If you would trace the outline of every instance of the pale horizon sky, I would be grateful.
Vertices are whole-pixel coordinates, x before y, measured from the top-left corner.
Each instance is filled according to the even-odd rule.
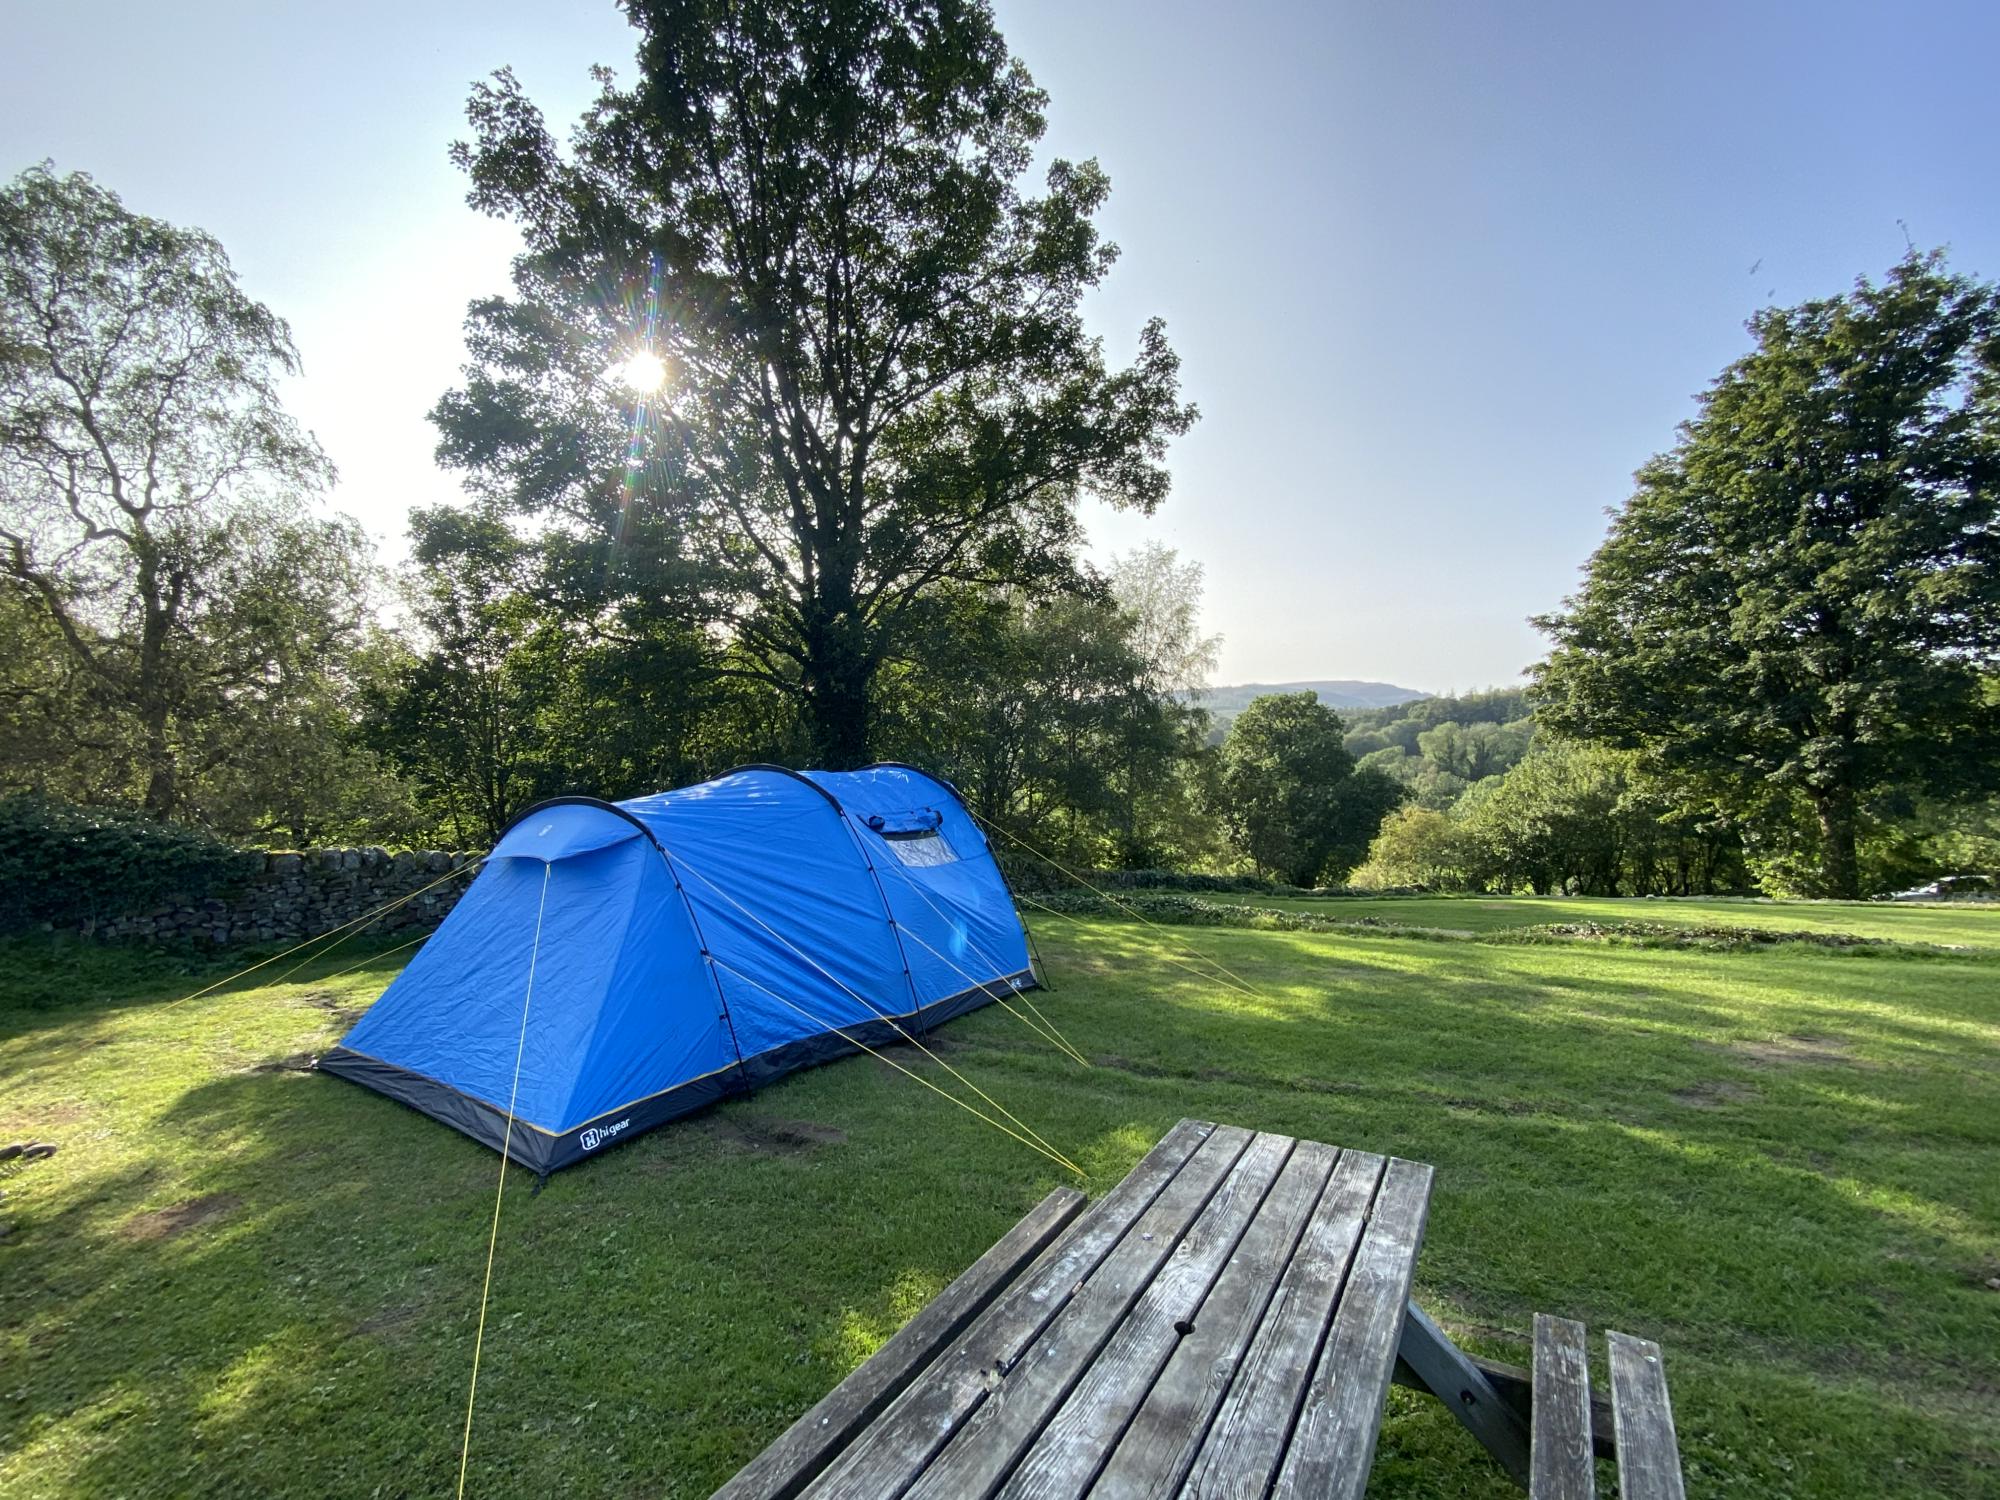
[[[1226,637],[1218,683],[1364,677],[1437,692],[1509,683],[1542,649],[1525,618],[1559,603],[1645,458],[1668,445],[1702,387],[1749,342],[1741,324],[1757,307],[1836,292],[1916,246],[1948,245],[1956,270],[2000,276],[1990,61],[2000,47],[2000,7],[1975,3],[1610,6],[1595,3],[1203,5],[1000,0],[999,25],[1051,98],[1048,154],[1101,160],[1115,191],[1102,223],[1126,252],[1089,314],[1120,359],[1147,315],[1163,314],[1204,420],[1172,450],[1175,491],[1154,519],[1090,513],[1097,556],[1158,539],[1206,566],[1208,627]],[[609,0],[321,6],[114,4],[9,8],[0,72],[0,167],[8,176],[40,160],[91,173],[140,211],[217,234],[249,291],[290,322],[306,368],[286,398],[342,470],[331,504],[359,518],[394,560],[409,507],[457,497],[457,480],[435,467],[427,409],[457,380],[466,301],[506,288],[514,231],[471,212],[446,154],[472,81],[508,64],[559,129],[583,108],[597,61],[630,75],[633,35]]]

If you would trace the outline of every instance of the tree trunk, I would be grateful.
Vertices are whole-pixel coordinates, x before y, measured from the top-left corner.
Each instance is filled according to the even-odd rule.
[[[139,547],[135,581],[142,609],[139,659],[134,687],[143,729],[148,781],[142,808],[150,818],[163,822],[172,817],[178,803],[178,791],[175,758],[168,733],[170,715],[165,684],[165,653],[176,610],[161,596],[160,561],[149,535]]]
[[[148,781],[143,804],[144,812],[152,819],[164,822],[172,817],[178,806],[177,774],[172,751],[167,738],[163,712],[156,719],[149,713],[146,728],[146,755],[148,767]]]
[[[1856,800],[1852,787],[1843,784],[1817,791],[1814,797],[1822,838],[1822,875],[1826,895],[1843,899],[1856,899],[1861,895],[1857,848],[1857,817]]]
[[[842,771],[865,765],[870,761],[872,661],[858,646],[852,630],[833,625],[811,632],[802,676],[808,735],[817,767]]]

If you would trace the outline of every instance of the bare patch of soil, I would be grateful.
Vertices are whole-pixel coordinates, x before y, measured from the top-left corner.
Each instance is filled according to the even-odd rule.
[[[47,1127],[77,1124],[87,1119],[87,1108],[81,1101],[65,1100],[38,1105],[31,1110],[0,1114],[0,1140],[36,1139],[46,1132]]]
[[[1300,1092],[1324,1094],[1362,1092],[1362,1086],[1354,1083],[1305,1076],[1285,1077],[1209,1067],[1191,1069],[1170,1067],[1127,1058],[1116,1054],[1104,1054],[1091,1057],[1091,1065],[1145,1078],[1166,1078],[1205,1083],[1231,1083],[1258,1088],[1285,1088]]]
[[[1464,1097],[1446,1097],[1438,1101],[1448,1108],[1474,1113],[1497,1114],[1510,1117],[1525,1117],[1546,1113],[1546,1107],[1542,1104],[1519,1100],[1483,1099]]]
[[[357,1335],[386,1337],[391,1339],[407,1334],[421,1316],[422,1308],[415,1304],[402,1304],[384,1308],[357,1323],[352,1331]]]
[[[316,1069],[317,1055],[308,1051],[302,1051],[279,1058],[271,1059],[255,1065],[250,1071],[261,1073],[290,1072],[311,1072]]]
[[[807,1121],[763,1118],[729,1118],[714,1116],[703,1121],[706,1132],[714,1139],[734,1149],[765,1156],[789,1156],[805,1154],[817,1147],[841,1143],[847,1139],[846,1133],[838,1128]]]
[[[341,1003],[343,998],[329,991],[315,990],[298,997],[301,1003],[326,1013],[335,1024],[343,1028],[351,1027],[365,1015],[368,1007]]]
[[[1688,1107],[1702,1109],[1719,1109],[1731,1104],[1746,1102],[1758,1097],[1756,1090],[1746,1085],[1725,1080],[1710,1080],[1696,1083],[1675,1091],[1670,1096],[1674,1102]]]
[[[1092,1065],[1143,1077],[1163,1077],[1186,1076],[1185,1072],[1178,1072],[1156,1065],[1129,1059],[1117,1054],[1107,1054],[1091,1057]]]
[[[875,1052],[895,1056],[901,1061],[906,1054],[918,1053],[919,1044],[924,1051],[940,1055],[968,1050],[968,1044],[962,1040],[940,1033],[929,1035],[914,1033],[914,1041],[898,1039],[874,1048]]]
[[[1851,1043],[1840,1037],[1808,1033],[1793,1033],[1772,1039],[1740,1041],[1731,1045],[1729,1051],[1756,1065],[1769,1067],[1799,1065],[1855,1064]]]
[[[228,1215],[241,1205],[240,1197],[227,1193],[213,1193],[160,1209],[138,1214],[126,1222],[124,1232],[128,1238],[151,1241],[169,1239]]]

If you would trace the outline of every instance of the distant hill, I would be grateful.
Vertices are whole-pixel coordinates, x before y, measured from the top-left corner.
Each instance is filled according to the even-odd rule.
[[[1269,694],[1314,691],[1323,705],[1336,709],[1357,709],[1389,707],[1434,696],[1425,692],[1380,682],[1353,680],[1317,680],[1272,684],[1257,683],[1212,687],[1199,702],[1220,718],[1232,718],[1257,697]]]

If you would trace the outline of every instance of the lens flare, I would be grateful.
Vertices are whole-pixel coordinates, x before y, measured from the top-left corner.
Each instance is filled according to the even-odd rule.
[[[665,362],[649,350],[642,349],[635,352],[613,370],[613,374],[618,381],[635,394],[648,395],[655,393],[664,385],[667,375]]]

